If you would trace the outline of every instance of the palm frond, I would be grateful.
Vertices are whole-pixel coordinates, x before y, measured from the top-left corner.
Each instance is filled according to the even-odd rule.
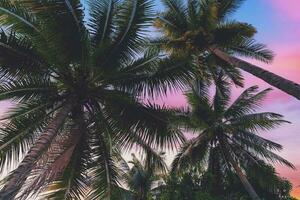
[[[144,69],[142,73],[136,71],[136,74],[128,74],[116,81],[116,86],[121,85],[120,89],[133,93],[133,92],[140,96],[148,97],[155,96],[165,96],[169,92],[174,92],[186,89],[191,80],[195,77],[194,73],[194,69],[193,65],[185,60],[184,58],[174,57],[159,59],[156,57],[154,57],[155,60],[145,60],[147,66],[144,65],[144,67],[151,71],[148,74]],[[137,68],[134,70],[138,70]]]
[[[18,117],[13,119],[9,122],[4,122],[0,131],[0,141],[1,162],[0,166],[1,170],[1,173],[6,172],[10,170],[14,167],[20,162],[20,158],[27,152],[37,138],[37,137],[45,127],[49,120],[49,116],[45,111],[40,109],[32,111],[24,116],[24,112],[25,114],[28,110],[28,106],[22,109],[18,109],[17,113],[22,113],[23,115],[18,115]]]
[[[183,34],[188,30],[188,12],[186,8],[183,4],[181,0],[164,0],[163,2],[167,8],[166,12],[160,13],[158,17],[157,17],[155,21],[154,26],[159,29],[168,37],[173,39],[177,39],[179,37]]]
[[[165,20],[172,22],[172,24],[176,24],[176,26],[179,26],[182,31],[185,31],[187,28],[187,23],[188,11],[185,4],[182,0],[162,0],[163,5],[165,6],[167,10],[165,14],[161,17]]]
[[[255,144],[264,148],[274,151],[279,151],[283,149],[282,145],[279,144],[264,138],[257,135],[248,131],[244,130],[240,130],[240,131],[233,134],[233,139],[243,146],[247,146],[248,143],[253,144]]]
[[[93,0],[89,0],[88,3],[89,5],[91,18],[88,23],[89,30],[93,37],[94,46],[102,46],[104,41],[110,40],[111,35],[114,31],[113,22],[114,11],[116,6],[118,6],[118,0],[107,0],[101,1]]]
[[[21,5],[19,1],[16,1],[4,0],[0,2],[0,23],[2,27],[9,27],[11,30],[27,34],[40,31],[36,23],[36,19],[34,15],[27,10]]]
[[[221,115],[222,115],[226,108],[229,103],[230,99],[230,93],[231,95],[230,88],[230,83],[227,79],[227,78],[222,71],[220,71],[216,73],[218,74],[214,74],[214,81],[216,88],[215,94],[213,100],[213,105],[215,114],[220,116]]]
[[[223,23],[222,23],[217,26],[213,33],[214,35],[214,42],[220,46],[225,47],[233,43],[236,43],[241,42],[245,40],[245,38],[252,38],[256,32],[256,29],[251,25],[250,24],[233,21],[228,21]]]
[[[29,77],[25,77],[19,80],[6,81],[0,85],[0,99],[3,100],[9,99],[20,100],[24,101],[27,100],[37,98],[43,98],[48,99],[46,98],[52,97],[56,98],[57,97],[55,87],[46,76],[44,79],[43,77],[33,76]]]
[[[295,169],[295,166],[290,162],[278,155],[273,152],[253,143],[252,144],[251,148],[255,151],[248,151],[249,156],[250,155],[254,155],[254,157],[260,157],[265,160],[269,162],[282,164],[289,167],[293,169]]]
[[[20,36],[14,32],[8,32],[1,30],[0,37],[0,45],[1,57],[0,61],[1,65],[1,73],[8,73],[14,75],[20,73],[26,73],[30,74],[36,72],[42,72],[47,70],[41,66],[45,65],[44,62],[33,49],[32,44],[29,39],[23,36]]]
[[[207,57],[205,62],[210,65],[207,67],[210,69],[210,73],[213,74],[217,71],[219,70],[223,71],[224,75],[229,79],[228,81],[236,85],[236,86],[243,87],[244,85],[244,79],[242,74],[240,70],[231,65],[227,63],[215,56],[215,55],[212,54]]]
[[[40,36],[36,36],[32,38],[33,41],[45,59],[46,57],[49,62],[59,65],[69,65],[73,61],[77,61],[81,58],[82,48],[81,40],[83,35],[85,32],[85,26],[83,26],[83,12],[82,7],[79,0],[67,0],[49,1],[51,0],[41,1],[29,0],[21,3],[21,5],[32,12],[36,17],[40,23],[46,24],[40,31]]]
[[[175,171],[186,170],[190,167],[196,164],[204,164],[206,161],[208,154],[209,150],[208,145],[208,141],[205,135],[206,134],[202,134],[197,137],[183,144],[180,149],[178,154],[176,156],[172,163],[171,170],[171,171]]]
[[[188,0],[188,16],[189,26],[192,26],[193,28],[197,28],[196,26],[199,22],[199,7],[200,5],[198,0]]]
[[[79,0],[64,0],[64,1],[66,5],[66,6],[73,17],[74,20],[78,28],[79,29],[83,28],[81,26],[83,14],[81,9],[81,5]]]
[[[252,86],[244,91],[231,105],[227,110],[224,115],[227,118],[237,118],[243,115],[248,114],[253,112],[257,109],[259,109],[265,96],[269,93],[271,89],[266,89],[260,92],[258,92],[258,86]]]
[[[103,137],[101,132],[96,132],[95,137],[93,152],[95,158],[93,164],[94,168],[93,168],[91,173],[94,184],[92,185],[92,189],[89,194],[89,198],[94,199],[110,199],[113,192],[114,188],[117,188],[118,184],[118,176],[119,176],[115,161],[113,160],[112,149],[113,148],[107,140]]]
[[[153,18],[153,0],[124,0],[119,7],[116,16],[117,20],[114,25],[115,27],[115,32],[113,41],[109,48],[105,48],[105,46],[101,46],[95,51],[96,55],[94,56],[97,64],[100,64],[103,69],[107,68],[108,66],[112,67],[115,63],[121,61],[125,61],[134,57],[141,53],[146,41],[145,37],[146,29],[150,24]],[[112,62],[112,56],[114,56],[114,62]]]
[[[203,125],[204,127],[209,125],[211,122],[212,117],[213,119],[214,114],[210,100],[208,94],[208,90],[209,88],[205,85],[201,84],[193,87],[192,91],[191,91],[186,94],[188,102],[192,108],[190,109],[192,110],[191,117],[195,119],[198,126]]]
[[[273,60],[274,54],[271,50],[267,49],[266,45],[258,43],[257,43],[252,39],[245,39],[236,45],[231,48],[236,54],[247,57],[256,59],[257,60],[267,63],[271,62]]]
[[[224,20],[236,11],[241,5],[245,0],[226,0],[228,1],[217,0],[218,10],[218,17],[220,20]]]
[[[138,150],[142,151],[141,156],[142,154],[143,164],[142,164],[145,169],[146,170],[150,173],[159,173],[166,174],[168,170],[167,171],[167,166],[164,160],[164,153],[162,152],[157,152],[153,149],[152,145],[147,143],[141,138],[137,135],[134,139],[136,140],[136,145],[138,149]]]
[[[132,137],[130,133],[133,132],[138,135],[146,142],[154,147],[167,148],[174,148],[177,144],[182,142],[184,138],[181,132],[175,127],[171,126],[169,121],[173,111],[168,109],[151,103],[145,104],[139,103],[135,100],[121,95],[121,93],[114,93],[110,92],[110,95],[107,90],[105,100],[105,111],[107,116],[111,119],[117,123],[117,127],[124,130],[120,135],[117,135],[119,143],[131,141]],[[126,130],[130,130],[127,135]]]
[[[275,113],[265,112],[263,113],[258,113],[245,115],[235,119],[231,120],[231,126],[238,127],[242,129],[251,131],[256,132],[258,132],[258,130],[262,130],[264,131],[273,129],[284,123],[291,123],[283,119],[283,116]]]
[[[200,0],[200,12],[199,10],[200,15],[199,15],[202,27],[206,29],[213,29],[218,22],[218,6],[215,0]]]

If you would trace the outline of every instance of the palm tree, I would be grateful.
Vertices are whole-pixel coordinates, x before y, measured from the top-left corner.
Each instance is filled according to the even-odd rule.
[[[186,109],[177,114],[175,122],[180,127],[196,134],[194,138],[183,144],[172,165],[173,170],[184,170],[191,166],[199,164],[203,166],[208,163],[208,167],[215,172],[223,168],[219,166],[225,166],[229,169],[233,168],[247,192],[253,200],[260,199],[245,175],[244,170],[249,168],[249,164],[257,164],[261,159],[270,162],[278,162],[293,168],[295,167],[289,162],[273,152],[281,150],[282,146],[269,140],[263,138],[256,134],[261,130],[269,130],[283,123],[288,122],[283,120],[281,115],[269,112],[257,113],[253,112],[260,106],[262,100],[270,89],[258,92],[256,86],[246,89],[230,106],[230,90],[224,81],[223,88],[217,89],[213,98],[208,97],[208,88],[196,86],[186,95],[191,109]]]
[[[170,112],[157,106],[141,101],[141,97],[156,94],[162,94],[169,88],[182,87],[193,75],[185,70],[190,63],[180,60],[174,61],[182,67],[173,69],[174,59],[160,57],[159,51],[145,50],[146,40],[146,30],[153,18],[153,2],[149,0],[126,0],[122,1],[110,0],[89,0],[86,6],[81,5],[79,0],[31,0],[21,1],[1,0],[0,5],[0,75],[0,100],[14,100],[14,106],[2,120],[0,136],[0,165],[2,173],[16,167],[5,179],[0,194],[0,199],[13,199],[18,195],[24,197],[38,193],[54,182],[58,183],[53,198],[60,199],[79,199],[86,194],[86,188],[92,187],[92,192],[88,193],[90,198],[110,198],[110,188],[117,184],[115,163],[111,158],[112,144],[116,144],[121,150],[130,148],[134,145],[143,148],[161,148],[173,146],[184,139],[180,132],[174,132],[168,124]],[[88,176],[93,171],[93,177]]]
[[[146,154],[145,158],[141,161],[132,153],[132,160],[128,162],[133,166],[131,167],[125,162],[123,162],[122,167],[123,172],[121,178],[129,190],[131,194],[132,200],[147,200],[151,193],[155,187],[155,182],[161,180],[163,175],[165,175],[167,171],[167,168],[163,158],[164,153],[160,152],[159,154],[153,151],[150,154]]]
[[[193,59],[199,59],[204,55],[215,58],[218,62],[224,62],[232,66],[245,71],[265,81],[271,85],[293,96],[300,100],[300,85],[243,60],[239,59],[236,55],[244,56],[268,63],[272,60],[273,56],[272,52],[266,49],[265,45],[255,42],[253,37],[257,31],[252,25],[231,20],[229,16],[241,5],[244,0],[228,0],[224,1],[220,0],[162,0],[163,5],[167,8],[164,12],[160,13],[156,21],[155,25],[164,35],[152,42],[172,54],[179,54],[194,55]],[[202,63],[200,61],[199,66],[201,70]]]

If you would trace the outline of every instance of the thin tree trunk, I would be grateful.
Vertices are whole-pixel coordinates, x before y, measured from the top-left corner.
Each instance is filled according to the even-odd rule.
[[[250,183],[249,182],[245,175],[242,171],[241,169],[235,161],[234,161],[231,157],[230,162],[235,170],[237,175],[238,175],[238,176],[244,187],[249,194],[252,199],[255,200],[260,200],[259,196],[257,194]]]
[[[294,82],[268,71],[242,60],[235,57],[229,55],[218,48],[214,47],[211,47],[210,50],[211,51],[217,56],[228,63],[232,64],[232,65],[245,71],[263,80],[269,84],[300,100],[300,85]]]
[[[259,197],[254,189],[248,180],[245,174],[244,174],[239,166],[235,160],[234,160],[229,151],[230,151],[228,146],[226,142],[221,139],[220,138],[220,143],[224,150],[223,153],[224,151],[225,156],[236,172],[236,173],[238,176],[244,187],[248,193],[252,200],[260,200],[260,197]]]
[[[25,157],[17,168],[12,173],[9,177],[6,183],[0,193],[0,200],[10,200],[14,199],[19,190],[22,186],[26,180],[32,168],[43,153],[47,150],[51,143],[51,142],[56,136],[59,129],[65,120],[72,108],[72,104],[66,104],[49,123],[44,133],[42,133],[38,139],[28,152]]]

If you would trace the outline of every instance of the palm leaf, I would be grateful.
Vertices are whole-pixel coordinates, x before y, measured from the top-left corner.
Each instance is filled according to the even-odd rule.
[[[256,109],[260,108],[261,105],[263,100],[267,94],[271,89],[267,89],[257,93],[258,87],[256,86],[252,86],[244,91],[231,105],[227,110],[224,115],[226,118],[243,116],[242,115],[254,112]]]
[[[100,49],[96,50],[97,55],[95,56],[97,64],[101,63],[101,67],[104,68],[116,64],[111,60],[112,56],[114,56],[113,60],[118,61],[125,61],[132,58],[142,52],[143,46],[145,43],[145,39],[144,35],[147,27],[151,23],[153,16],[153,5],[152,0],[135,0],[133,1],[125,0],[120,6],[118,10],[116,18],[120,19],[115,23],[115,27],[116,25],[115,36],[113,42],[108,49],[102,47],[104,46],[99,46]]]
[[[31,14],[19,3],[21,2],[15,1],[13,2],[9,0],[4,0],[0,2],[0,15],[1,23],[0,21],[1,26],[7,26],[11,29],[15,31],[19,31],[22,33],[32,33],[32,30],[36,31],[34,32],[39,32],[39,30],[37,26],[36,27],[36,22],[34,17],[35,16]]]
[[[112,22],[113,20],[113,12],[118,4],[117,5],[118,0],[109,0],[101,1],[91,0],[88,2],[91,9],[90,13],[91,17],[91,18],[88,25],[90,31],[93,36],[93,38],[95,46],[99,46],[103,45],[103,42],[109,40],[111,35],[112,34],[114,30]]]
[[[0,132],[1,138],[0,150],[1,154],[1,162],[0,167],[2,173],[8,170],[11,170],[11,167],[15,167],[16,164],[20,162],[20,158],[32,145],[41,131],[45,128],[46,125],[49,120],[49,116],[43,110],[36,110],[27,115],[18,116],[20,117],[13,119],[8,123],[4,123],[2,128]],[[20,111],[22,113],[27,112],[28,108],[25,108]]]
[[[183,144],[180,149],[178,154],[176,156],[172,163],[171,171],[177,171],[181,170],[183,171],[188,169],[192,166],[200,163],[200,165],[206,162],[209,149],[208,146],[208,141],[204,133],[195,138]]]
[[[274,53],[268,49],[267,50],[266,45],[258,43],[251,39],[245,39],[240,43],[231,48],[231,49],[239,55],[244,56],[251,58],[253,58],[260,61],[268,63],[272,61],[274,56]]]
[[[94,199],[110,199],[114,189],[118,184],[118,174],[117,169],[115,163],[112,158],[112,149],[110,148],[114,148],[108,145],[110,145],[106,140],[101,134],[102,133],[98,133],[95,137],[95,146],[94,153],[96,158],[94,162],[94,166],[95,166],[92,172],[93,182],[95,183],[92,190],[89,195],[89,198]]]
[[[41,36],[36,36],[32,38],[33,41],[38,48],[40,52],[49,62],[54,63],[58,66],[61,65],[70,64],[72,60],[77,60],[81,58],[82,48],[81,40],[83,37],[83,33],[85,33],[85,28],[82,21],[83,19],[83,14],[82,7],[78,0],[67,0],[49,1],[51,0],[42,1],[28,0],[20,4],[35,14],[36,18],[42,23],[47,24],[40,31]]]
[[[50,82],[48,78],[45,78],[36,76],[33,76],[29,77],[24,77],[23,79],[19,80],[6,81],[0,85],[0,98],[1,100],[10,99],[21,100],[25,101],[30,99],[39,98],[43,98],[47,99],[49,96],[52,97],[56,98],[55,90],[54,85]]]
[[[272,129],[284,123],[291,123],[287,121],[282,119],[283,117],[284,116],[275,113],[265,112],[263,113],[258,113],[245,115],[240,117],[236,119],[231,120],[231,126],[238,127],[245,130],[248,130],[256,132],[259,130],[263,130],[264,131]]]
[[[163,5],[165,6],[167,10],[165,15],[162,16],[163,19],[168,21],[172,23],[172,24],[176,24],[177,28],[182,29],[183,33],[187,28],[187,10],[185,5],[182,0],[162,0]],[[172,14],[172,15],[169,14],[173,13]]]
[[[233,13],[239,8],[244,1],[245,0],[229,0],[225,1],[219,0],[217,1],[218,7],[218,18],[221,20],[223,20],[230,16]]]
[[[0,41],[1,59],[0,64],[1,62],[1,69],[0,67],[2,73],[9,73],[9,75],[13,75],[27,72],[28,74],[46,71],[46,69],[42,67],[45,63],[38,55],[33,49],[32,44],[28,38],[22,36],[18,36],[15,32],[11,32],[7,33],[2,30],[0,34]]]
[[[169,92],[175,92],[179,90],[183,90],[187,88],[187,86],[195,76],[193,66],[183,58],[175,57],[166,58],[162,59],[158,59],[158,57],[153,57],[153,61],[151,57],[150,59],[144,61],[143,67],[152,70],[148,74],[144,69],[142,73],[136,70],[142,70],[142,68],[135,68],[135,71],[130,72],[136,72],[136,74],[128,74],[116,81],[116,86],[121,86],[120,89],[130,92],[134,92],[140,96],[148,97],[153,96],[165,96]],[[133,69],[128,67],[124,69]]]

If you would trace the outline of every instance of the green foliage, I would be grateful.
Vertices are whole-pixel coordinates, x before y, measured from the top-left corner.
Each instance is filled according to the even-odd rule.
[[[159,196],[158,194],[158,199],[161,200],[211,200],[215,200],[214,198],[201,187],[201,177],[192,173],[187,173],[180,176],[173,174],[166,178],[166,184],[162,186],[161,185]]]
[[[240,22],[230,19],[230,15],[236,11],[244,0],[232,0],[228,1],[210,0],[197,1],[195,0],[161,0],[165,8],[158,16],[154,24],[162,34],[159,38],[152,41],[153,46],[160,48],[167,52],[167,56],[189,55],[188,59],[192,61],[196,67],[196,77],[200,80],[204,81],[209,84],[214,83],[218,86],[214,77],[219,71],[223,71],[224,75],[228,78],[228,82],[234,83],[238,86],[243,86],[243,78],[238,69],[230,63],[226,62],[223,58],[219,57],[214,53],[214,49],[219,49],[231,56],[242,56],[255,59],[267,63],[272,61],[274,55],[265,45],[255,42],[254,37],[256,31],[255,27],[247,23]]]
[[[152,200],[153,196],[157,190],[156,183],[162,180],[162,177],[166,175],[167,168],[163,158],[164,154],[163,152],[157,153],[153,151],[151,152],[146,152],[141,156],[145,156],[141,161],[132,153],[132,160],[127,163],[121,156],[119,160],[121,175],[121,181],[125,187],[119,187],[116,193],[120,195],[116,197],[116,194],[113,194],[114,198],[111,199],[145,200]],[[124,191],[121,193],[117,192],[119,191]]]
[[[235,158],[245,159],[252,163],[256,159],[265,159],[269,161],[279,162],[288,166],[293,167],[293,165],[270,151],[275,150],[280,150],[282,146],[258,136],[259,130],[270,130],[287,121],[283,120],[281,115],[273,113],[254,113],[255,109],[260,105],[260,102],[268,90],[256,93],[258,87],[253,87],[246,90],[233,104],[229,105],[230,93],[225,87],[222,91],[217,89],[212,99],[202,95],[203,88],[199,88],[196,86],[193,90],[187,93],[187,97],[192,109],[187,113],[181,113],[189,120],[186,125],[191,130],[195,130],[199,135],[183,146],[180,151],[173,164],[174,169],[182,165],[186,166],[186,161],[190,160],[191,164],[201,160],[205,161],[210,152],[207,149],[212,149],[223,148],[222,143],[227,143],[230,147],[225,150],[232,152]],[[241,154],[244,156],[237,156]]]
[[[165,184],[158,188],[156,194],[157,199],[162,200],[207,200],[217,200],[221,199],[228,200],[250,200],[250,198],[245,190],[242,186],[237,176],[233,172],[222,176],[217,175],[215,171],[198,172],[190,171],[179,174],[171,174],[165,178]],[[252,175],[248,174],[249,181],[254,185],[255,189],[260,195],[261,199],[288,200],[294,199],[290,196],[291,188],[291,183],[288,181],[278,176],[273,167],[262,162],[259,163],[264,166],[261,168],[257,168],[253,170],[252,168],[247,169],[247,172],[252,173]]]
[[[252,25],[230,20],[229,17],[241,4],[243,0],[222,1],[210,0],[199,1],[189,0],[162,0],[165,10],[160,14],[155,23],[156,27],[163,32],[164,41],[162,47],[173,52],[179,51],[186,52],[199,56],[203,52],[208,51],[210,46],[216,46],[230,53],[238,53],[255,58],[259,60],[267,62],[272,60],[273,55],[271,51],[267,50],[265,46],[260,44],[256,44],[253,37],[257,30]]]
[[[35,148],[36,140],[61,110],[70,104],[72,108],[54,136],[52,141],[45,143],[46,150],[38,152],[38,159],[32,160],[32,169],[24,177],[28,177],[24,184],[20,182],[15,188],[19,193],[10,196],[20,195],[24,198],[42,194],[57,199],[89,198],[94,199],[110,198],[114,191],[118,191],[120,175],[117,167],[116,158],[117,152],[137,148],[148,155],[147,162],[156,162],[158,156],[153,149],[174,147],[185,140],[183,134],[172,127],[169,122],[174,111],[160,106],[144,102],[140,99],[149,95],[165,95],[170,88],[174,90],[183,89],[194,76],[190,63],[186,61],[185,57],[173,59],[164,57],[159,51],[145,47],[148,43],[147,30],[155,17],[153,0],[127,0],[123,1],[111,0],[100,1],[90,0],[83,6],[79,0],[43,0],[9,1],[5,0],[0,2],[0,76],[0,100],[14,100],[14,106],[1,121],[2,125],[0,136],[0,166],[2,172],[7,172],[18,165],[28,150]],[[3,183],[11,181],[11,176],[6,176]],[[163,167],[162,163],[157,162],[155,167]],[[174,62],[178,67],[171,67]]]
[[[216,191],[212,191],[213,194],[217,194],[218,190],[222,190],[223,184],[228,184],[226,179],[223,183],[221,181],[213,182],[218,177],[225,177],[229,174],[234,174],[236,170],[236,166],[248,172],[248,170],[254,173],[254,167],[259,172],[263,173],[265,168],[258,163],[265,162],[273,163],[277,162],[292,168],[295,168],[291,163],[276,154],[272,151],[278,151],[282,149],[281,145],[265,139],[258,135],[261,130],[270,130],[287,121],[283,120],[281,115],[273,113],[255,113],[255,111],[260,105],[263,98],[267,93],[269,89],[259,92],[255,86],[245,90],[231,105],[230,102],[230,91],[227,84],[223,84],[217,89],[212,97],[205,95],[207,90],[204,85],[196,85],[191,91],[186,94],[191,109],[187,112],[178,113],[177,116],[183,115],[185,119],[179,126],[193,131],[197,136],[184,143],[181,147],[172,164],[172,169],[174,172],[189,171],[191,167],[198,166],[206,167],[212,177],[212,182],[209,181],[208,186],[216,187]],[[263,175],[251,175],[254,177],[266,177]],[[276,172],[272,170],[269,174],[273,175]],[[229,191],[238,191],[236,188]],[[207,175],[208,181],[211,177]],[[246,176],[251,176],[247,172]],[[240,188],[240,182],[237,187]],[[261,183],[265,182],[261,179]]]

